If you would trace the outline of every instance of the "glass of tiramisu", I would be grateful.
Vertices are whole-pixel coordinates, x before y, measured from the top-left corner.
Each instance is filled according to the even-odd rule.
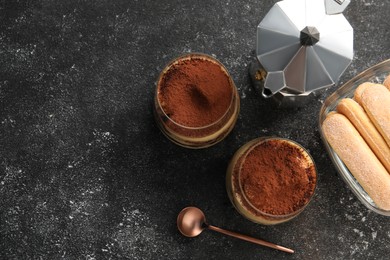
[[[232,203],[239,213],[248,219],[254,222],[267,225],[271,225],[285,222],[293,218],[303,211],[311,200],[315,191],[317,180],[316,168],[313,159],[305,149],[295,142],[288,139],[273,137],[263,137],[252,140],[240,148],[233,157],[228,167],[226,180],[227,192]]]
[[[239,98],[237,90],[233,81],[227,70],[219,61],[212,57],[205,54],[194,53],[182,56],[172,61],[163,69],[158,80],[155,96],[154,108],[154,112],[157,124],[164,134],[172,141],[179,145],[189,148],[204,148],[212,145],[222,140],[233,128],[237,119],[239,111]]]

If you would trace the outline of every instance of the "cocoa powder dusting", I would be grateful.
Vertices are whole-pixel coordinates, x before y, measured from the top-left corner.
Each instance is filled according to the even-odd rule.
[[[231,103],[233,93],[230,81],[226,73],[222,69],[220,65],[205,59],[197,58],[194,57],[188,60],[182,60],[172,66],[165,74],[160,82],[158,92],[158,97],[163,110],[172,120],[181,125],[192,127],[202,127],[213,123],[222,117],[228,109]]]
[[[316,176],[314,164],[309,156],[303,150],[287,141],[279,140],[268,140],[255,147],[247,156],[242,165],[240,177],[243,192],[251,204],[260,211],[270,214],[277,215],[285,215],[293,212],[301,208],[308,203],[314,191],[316,183]]]

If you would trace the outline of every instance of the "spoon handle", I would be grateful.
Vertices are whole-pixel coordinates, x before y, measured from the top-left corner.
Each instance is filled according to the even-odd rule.
[[[243,240],[250,242],[268,247],[282,251],[289,253],[294,253],[294,250],[278,245],[262,240],[251,237],[241,234],[226,230],[220,228],[215,226],[209,225],[208,224],[207,228],[214,231],[230,236]]]

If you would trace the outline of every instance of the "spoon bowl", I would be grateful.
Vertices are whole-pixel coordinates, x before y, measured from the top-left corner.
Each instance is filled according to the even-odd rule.
[[[204,229],[203,225],[205,222],[205,216],[203,212],[198,208],[194,207],[185,207],[179,214],[177,220],[177,226],[179,230],[184,236],[189,237],[194,237],[199,235]]]

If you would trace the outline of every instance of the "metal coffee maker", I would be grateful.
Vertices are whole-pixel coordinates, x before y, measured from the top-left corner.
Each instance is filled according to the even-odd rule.
[[[350,1],[336,0],[283,0],[275,4],[266,15],[257,27],[256,56],[257,60],[250,65],[249,72],[254,86],[264,98],[270,99],[279,107],[298,107],[306,103],[313,91],[335,85],[353,58],[353,29],[342,13]]]

